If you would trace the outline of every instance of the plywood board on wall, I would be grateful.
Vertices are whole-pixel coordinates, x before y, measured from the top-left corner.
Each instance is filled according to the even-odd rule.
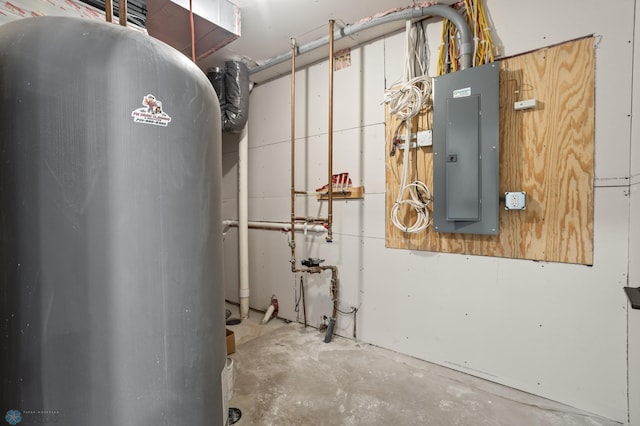
[[[522,211],[506,211],[501,204],[499,220],[500,232],[495,236],[437,233],[431,227],[419,233],[408,234],[394,227],[389,218],[398,193],[403,160],[401,151],[390,157],[392,137],[398,122],[387,114],[386,177],[386,247],[549,261],[592,265],[593,261],[594,147],[594,39],[589,37],[502,60],[500,64],[500,192],[523,191],[527,192],[527,209]],[[426,147],[411,151],[409,160],[411,179],[419,179],[432,189],[432,147]],[[537,104],[534,109],[514,110],[514,102],[535,98]],[[414,122],[414,128],[429,128],[429,113]],[[406,208],[401,215],[408,225],[414,220],[413,212]]]

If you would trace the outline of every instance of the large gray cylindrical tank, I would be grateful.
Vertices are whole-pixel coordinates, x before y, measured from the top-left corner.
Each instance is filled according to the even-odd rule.
[[[224,300],[221,272],[221,122],[217,97],[205,75],[181,53],[141,33],[110,24],[69,18],[43,17],[19,20],[0,27],[0,417],[10,410],[19,410],[23,424],[36,423],[86,426],[119,425],[215,425],[223,422],[221,373],[225,365]]]

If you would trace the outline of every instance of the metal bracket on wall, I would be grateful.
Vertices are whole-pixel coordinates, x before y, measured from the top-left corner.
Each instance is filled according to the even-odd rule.
[[[426,130],[422,131],[418,131],[417,133],[412,133],[411,136],[410,148],[413,149],[417,147],[419,148],[421,147],[432,146],[432,130]],[[397,149],[404,149],[406,144],[405,143],[401,143],[397,145]],[[397,139],[405,141],[405,135],[399,135]]]
[[[334,200],[343,199],[360,199],[364,198],[365,189],[362,185],[362,187],[351,187],[345,191],[333,191],[332,196]],[[317,193],[317,200],[328,200],[328,196],[327,192]]]
[[[630,287],[624,287],[625,292],[633,309],[640,309],[640,287],[636,288]]]

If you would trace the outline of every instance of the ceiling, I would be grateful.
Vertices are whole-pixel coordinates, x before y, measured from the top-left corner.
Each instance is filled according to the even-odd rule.
[[[223,66],[227,60],[239,60],[245,62],[250,68],[263,63],[274,56],[291,51],[290,37],[294,37],[299,46],[328,35],[328,19],[336,20],[336,29],[387,10],[406,7],[421,2],[413,0],[368,0],[364,1],[342,0],[230,0],[241,9],[241,37],[197,63],[204,70],[217,66]],[[336,42],[336,50],[357,45],[400,29],[404,26],[404,22],[395,22],[376,27]],[[290,69],[290,63],[284,63],[251,76],[251,80],[259,83],[287,73]],[[296,65],[301,66],[326,58],[328,54],[328,47],[296,57]],[[457,0],[447,0],[438,2],[444,4],[452,4]]]

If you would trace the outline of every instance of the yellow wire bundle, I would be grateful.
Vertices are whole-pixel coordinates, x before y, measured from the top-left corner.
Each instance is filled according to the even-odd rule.
[[[482,0],[464,0],[457,5],[464,4],[466,19],[473,33],[474,41],[474,51],[473,66],[480,65],[494,61],[494,47],[488,22]],[[458,38],[456,34],[456,29],[452,22],[446,19],[443,21],[442,42],[440,49],[437,70],[438,75],[456,71],[459,69],[459,55]]]

